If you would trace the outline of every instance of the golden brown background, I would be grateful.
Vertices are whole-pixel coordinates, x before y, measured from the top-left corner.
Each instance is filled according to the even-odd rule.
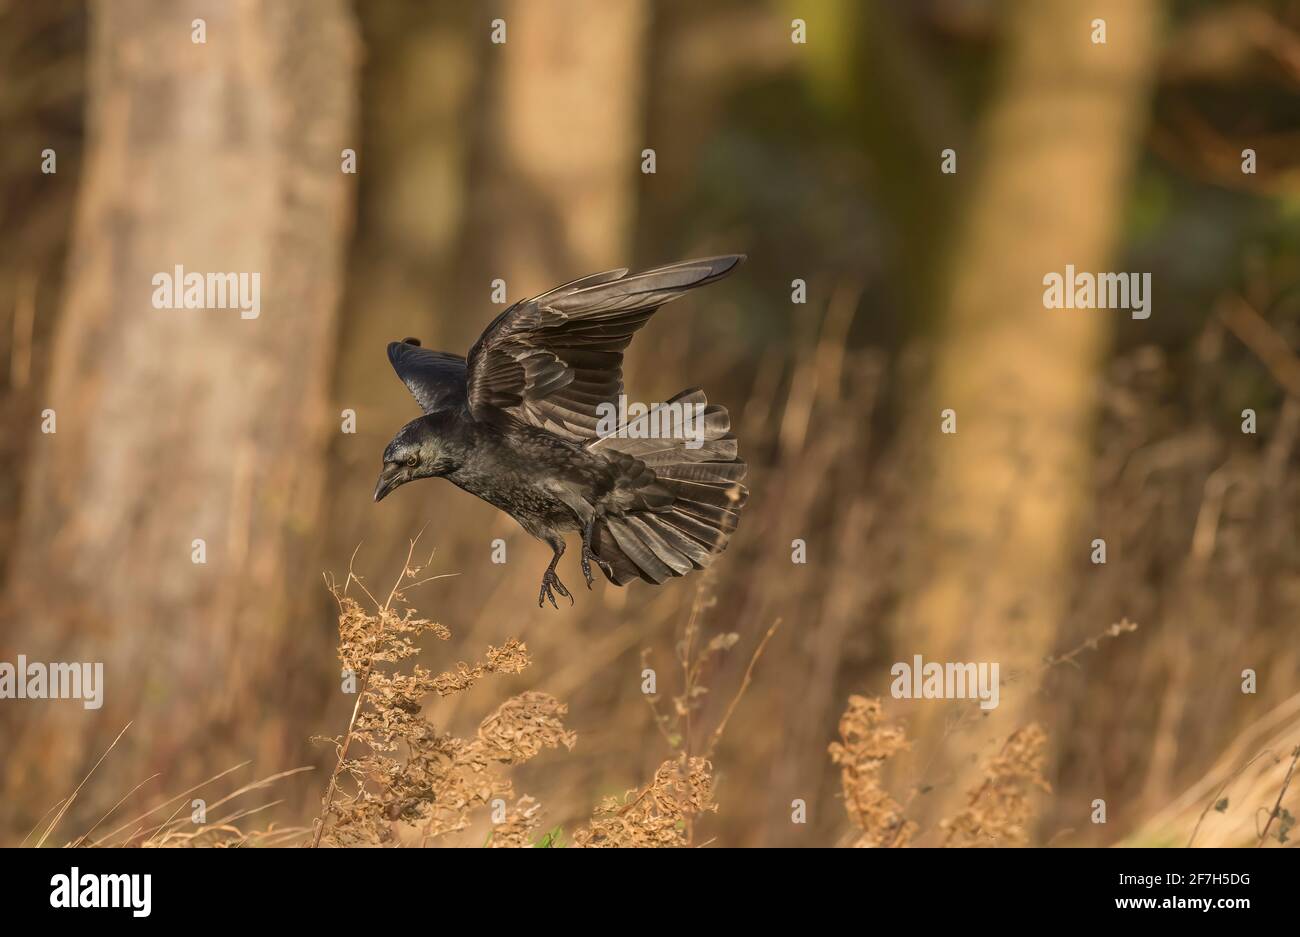
[[[7,572],[0,658],[106,662],[106,704],[0,702],[0,840],[19,842],[132,722],[64,823],[82,831],[139,783],[142,802],[251,759],[250,777],[331,759],[309,736],[340,732],[352,701],[338,692],[335,627],[321,573],[348,569],[387,583],[420,529],[446,579],[423,587],[417,604],[456,635],[425,653],[435,670],[519,636],[536,659],[524,674],[432,706],[436,724],[472,727],[505,687],[543,689],[568,703],[579,747],[531,762],[518,785],[545,803],[549,825],[572,825],[603,796],[640,785],[670,753],[640,692],[643,647],[664,681],[701,579],[577,592],[576,607],[538,610],[534,595],[548,552],[497,511],[440,481],[407,486],[378,506],[369,499],[384,442],[418,410],[385,361],[384,343],[407,335],[462,353],[494,314],[489,282],[504,278],[511,301],[600,269],[743,251],[751,260],[729,279],[664,310],[630,348],[629,394],[652,401],[697,383],[731,410],[753,490],[738,535],[706,585],[705,632],[736,631],[741,640],[714,674],[697,726],[716,725],[763,631],[782,620],[714,759],[720,808],[698,837],[729,845],[831,845],[847,830],[828,747],[849,694],[886,695],[894,660],[994,660],[1023,675],[1126,617],[1141,626],[1033,679],[1008,682],[996,713],[963,725],[949,703],[886,701],[916,746],[895,780],[923,824],[959,798],[972,764],[1017,726],[1038,720],[1051,744],[1035,843],[1180,842],[1221,783],[1261,750],[1284,756],[1300,732],[1295,450],[1300,432],[1300,226],[1300,3],[1129,0],[770,0],[504,0],[495,4],[278,0],[1,3],[0,18],[0,558]],[[260,271],[263,314],[152,309],[150,277],[179,263],[194,271]],[[1153,314],[1042,308],[1042,276],[1065,268],[1152,272]],[[1207,822],[1204,843],[1241,841],[1286,767],[1266,756],[1235,782],[1231,809]],[[320,771],[287,781],[276,816],[300,823],[316,812]],[[938,433],[944,407],[958,411],[957,435]],[[38,432],[43,409],[58,411],[58,434]],[[957,150],[958,173],[939,173],[941,150]],[[1241,433],[1242,409],[1258,411],[1259,434]],[[340,173],[342,149],[356,149],[359,173]],[[44,148],[57,150],[58,174],[39,173]],[[789,822],[794,798],[808,802],[808,824]],[[1107,800],[1108,823],[1089,823],[1094,798]],[[191,564],[190,542],[207,541],[208,564]],[[508,541],[508,564],[489,562],[496,537]],[[1245,147],[1257,150],[1258,174],[1239,171]],[[496,16],[509,24],[504,46],[488,40]],[[791,19],[807,21],[807,44],[791,43]],[[807,541],[807,565],[790,563],[793,539]],[[1244,668],[1258,672],[1258,694],[1240,692]],[[643,148],[656,149],[657,173],[639,172]],[[339,432],[342,409],[357,411],[357,433]],[[194,17],[207,20],[207,43],[189,41]],[[808,303],[790,303],[793,279],[807,281]],[[1107,44],[1091,43],[1092,19],[1106,19]],[[1106,566],[1088,560],[1097,537],[1107,540]],[[577,582],[573,550],[560,572]]]

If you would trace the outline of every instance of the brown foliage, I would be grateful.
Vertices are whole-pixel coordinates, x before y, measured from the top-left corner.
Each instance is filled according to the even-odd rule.
[[[947,833],[946,846],[966,846],[1025,845],[1029,838],[1029,826],[1034,814],[1029,796],[1034,789],[1050,793],[1050,787],[1042,775],[1046,757],[1047,735],[1039,725],[1031,724],[1011,734],[1000,751],[986,766],[984,780],[969,793],[967,806],[954,817],[939,824]]]
[[[486,675],[519,673],[530,664],[526,646],[513,638],[500,648],[488,647],[484,660],[471,665],[460,661],[453,670],[436,675],[417,664],[408,671],[379,669],[379,664],[400,664],[420,653],[414,641],[425,633],[446,640],[451,634],[444,626],[394,606],[405,602],[404,591],[416,583],[421,568],[411,566],[409,553],[403,572],[382,606],[368,593],[370,610],[345,594],[348,586],[361,581],[350,575],[343,588],[332,588],[339,605],[340,662],[359,683],[358,700],[346,735],[332,740],[338,749],[338,762],[324,800],[314,842],[341,846],[386,844],[398,841],[396,824],[410,826],[424,842],[469,828],[473,811],[490,806],[494,807],[492,846],[528,846],[538,827],[542,806],[526,795],[518,798],[504,769],[530,759],[546,748],[573,747],[577,736],[564,728],[562,719],[568,709],[551,695],[531,691],[509,698],[481,722],[473,738],[465,739],[438,730],[423,714],[423,701],[431,695],[445,696],[464,691]],[[343,792],[340,778],[347,778],[349,791]]]
[[[916,831],[916,824],[905,819],[902,808],[881,785],[881,772],[886,760],[910,747],[901,728],[883,724],[883,710],[880,700],[855,695],[850,697],[848,706],[839,723],[841,742],[832,743],[829,748],[832,762],[841,767],[841,784],[846,807],[850,820],[859,833],[853,845],[859,847],[905,847]]]
[[[712,765],[704,758],[683,756],[665,761],[658,769],[651,784],[640,790],[629,791],[623,798],[609,797],[597,808],[589,825],[574,834],[574,843],[581,847],[684,847],[690,845],[690,821],[703,813],[718,810],[713,795]]]
[[[847,813],[858,834],[851,844],[858,847],[904,847],[917,837],[918,824],[906,818],[905,810],[884,787],[880,776],[887,761],[911,748],[902,727],[885,724],[881,700],[853,695],[840,721],[841,741],[830,744],[831,761],[841,767],[841,784]],[[1038,724],[1032,724],[1012,733],[985,767],[981,781],[968,792],[966,806],[954,816],[937,824],[945,836],[944,846],[963,847],[1027,844],[1034,812],[1030,797],[1032,790],[1051,791],[1042,774],[1046,758],[1047,735]]]

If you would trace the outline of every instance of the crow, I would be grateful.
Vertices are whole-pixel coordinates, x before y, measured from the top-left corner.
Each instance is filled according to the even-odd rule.
[[[727,409],[709,404],[702,390],[691,388],[652,408],[627,406],[623,399],[622,360],[633,336],[663,304],[728,275],[745,257],[731,255],[680,262],[630,275],[625,267],[581,278],[511,306],[494,319],[465,356],[425,349],[414,337],[388,344],[388,359],[425,414],[400,429],[386,447],[374,501],[416,478],[441,477],[509,514],[532,536],[548,543],[554,554],[542,578],[537,604],[557,607],[555,593],[574,600],[555,572],[571,530],[582,533],[581,568],[590,590],[592,561],[615,586],[638,578],[654,585],[707,566],[725,549],[748,495]]]

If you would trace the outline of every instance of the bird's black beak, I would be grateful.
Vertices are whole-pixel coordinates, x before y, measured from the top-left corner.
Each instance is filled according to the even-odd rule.
[[[389,493],[405,481],[401,466],[386,467],[381,471],[373,496],[375,502],[379,502]]]

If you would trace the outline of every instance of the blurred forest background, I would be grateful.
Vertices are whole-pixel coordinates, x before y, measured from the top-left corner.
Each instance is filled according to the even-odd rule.
[[[922,829],[959,799],[972,770],[1015,728],[1037,720],[1050,744],[1034,843],[1181,842],[1220,786],[1261,750],[1280,756],[1300,740],[1300,551],[1295,522],[1300,402],[1300,3],[1289,0],[759,0],[501,0],[497,3],[162,0],[0,2],[0,559],[6,572],[0,660],[105,661],[106,704],[0,702],[0,839],[16,843],[85,775],[127,722],[133,724],[81,794],[66,826],[83,830],[130,791],[171,793],[247,759],[258,775],[333,759],[311,736],[340,732],[353,701],[339,692],[335,610],[321,572],[389,582],[419,530],[445,579],[421,587],[415,603],[456,635],[424,652],[435,671],[519,636],[536,664],[505,685],[547,691],[567,703],[579,746],[531,762],[517,784],[546,804],[548,825],[572,826],[602,797],[642,785],[672,752],[641,693],[643,653],[669,695],[680,633],[696,604],[705,636],[734,631],[740,640],[711,672],[685,746],[702,751],[769,625],[782,620],[713,758],[719,811],[702,822],[699,839],[744,846],[834,845],[849,829],[828,747],[850,694],[881,696],[914,743],[893,781]],[[751,257],[735,276],[664,310],[630,348],[625,382],[633,399],[657,400],[693,384],[730,409],[753,491],[736,539],[711,574],[651,587],[576,589],[576,607],[537,609],[537,581],[550,553],[495,509],[439,481],[407,486],[378,506],[370,500],[384,442],[419,410],[389,368],[384,344],[407,335],[462,353],[496,313],[489,284],[504,278],[511,302],[589,272],[730,252]],[[913,657],[1001,662],[1006,685],[995,713],[970,719],[973,704],[890,700],[890,664]],[[195,271],[260,271],[262,316],[151,308],[151,277],[178,264]],[[1152,273],[1152,313],[1044,309],[1042,277],[1065,268]],[[1266,756],[1234,781],[1233,810],[1206,820],[1205,843],[1253,837],[1255,807],[1272,802],[1287,761]],[[498,682],[432,705],[436,725],[471,729],[501,691]],[[292,779],[276,815],[296,823],[317,812],[320,772]],[[1089,648],[1084,642],[1127,617],[1140,628]],[[1040,674],[1040,661],[1084,645],[1072,661]],[[939,433],[941,409],[957,410],[958,434]],[[507,540],[509,563],[491,563],[492,539]],[[191,563],[192,539],[207,541],[207,565]],[[1107,801],[1107,824],[1089,823],[1095,798]],[[807,565],[791,563],[792,540],[807,541]],[[357,151],[357,174],[339,171],[344,148]],[[57,434],[39,432],[44,409],[57,411]],[[807,801],[808,823],[791,823],[792,800]],[[494,17],[507,21],[507,42],[489,41]],[[1258,673],[1258,693],[1242,694],[1243,669]],[[57,151],[57,174],[40,172],[44,149]],[[1094,538],[1107,541],[1106,565],[1091,563]],[[957,173],[940,173],[944,149],[956,150]],[[1258,413],[1258,433],[1242,433],[1244,408]],[[1242,173],[1243,149],[1257,151],[1257,173]],[[807,282],[807,303],[791,302],[793,279]],[[343,409],[356,411],[356,433],[340,432]],[[573,549],[560,572],[577,579]]]

